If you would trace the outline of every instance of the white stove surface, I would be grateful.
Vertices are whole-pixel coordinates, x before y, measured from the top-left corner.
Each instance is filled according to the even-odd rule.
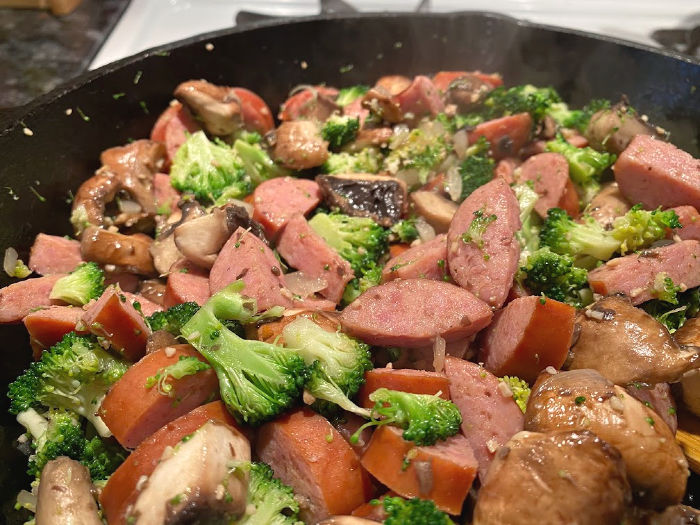
[[[129,7],[91,64],[92,69],[149,48],[205,32],[231,27],[235,25],[235,16],[238,11],[245,10],[280,16],[301,16],[317,14],[319,10],[318,0],[131,0]],[[693,15],[697,19],[698,5],[695,0],[573,0],[431,0],[432,12],[448,12],[468,9],[499,12],[535,22],[599,33],[647,44],[654,44],[649,35],[654,29],[675,27],[685,25]],[[403,0],[349,0],[359,11],[414,11],[419,0],[408,2]]]

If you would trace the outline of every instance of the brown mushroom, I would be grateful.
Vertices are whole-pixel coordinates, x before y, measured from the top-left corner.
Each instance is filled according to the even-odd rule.
[[[240,432],[225,424],[209,421],[193,434],[190,439],[166,450],[152,474],[144,481],[139,483],[140,492],[127,514],[127,524],[132,520],[141,525],[164,525],[180,523],[210,523],[222,518],[233,519],[242,515],[246,508],[248,474],[231,467],[232,463],[250,461],[250,443]]]
[[[446,93],[446,102],[449,104],[454,104],[461,113],[467,113],[480,104],[485,98],[488,93],[492,90],[492,86],[482,80],[477,75],[466,73],[451,82],[448,87]]]
[[[697,350],[682,349],[674,340],[663,325],[644,311],[633,306],[627,297],[619,296],[610,296],[599,300],[578,315],[576,321],[580,329],[577,341],[572,347],[565,366],[570,369],[594,369],[613,382],[620,385],[628,385],[634,383],[644,383],[650,385],[666,382],[677,382],[685,372],[700,365]]]
[[[635,136],[640,134],[663,138],[666,135],[664,131],[654,127],[636,113],[629,105],[627,100],[623,99],[622,101],[610,108],[601,110],[594,114],[591,118],[585,133],[591,147],[597,150],[605,150],[611,153],[620,154],[627,146]]]
[[[390,91],[383,86],[379,85],[374,87],[367,91],[363,97],[361,103],[362,107],[369,110],[373,114],[377,115],[389,123],[400,123],[403,119],[403,113],[399,105]]]
[[[415,191],[410,194],[416,213],[420,215],[435,229],[436,233],[445,233],[449,229],[452,219],[458,208],[458,204],[433,191]]]
[[[525,430],[544,432],[561,430],[578,431],[589,430],[617,449],[625,462],[628,478],[639,503],[648,508],[660,508],[679,503],[683,498],[689,473],[687,460],[666,423],[652,410],[630,395],[624,388],[615,385],[594,370],[583,369],[551,374],[543,372],[532,389],[525,416]]]
[[[168,273],[173,264],[183,256],[177,247],[174,234],[176,228],[186,222],[205,215],[205,211],[196,200],[183,200],[178,203],[178,211],[170,215],[151,245],[150,250],[154,265],[160,275],[164,275]]]
[[[586,525],[619,524],[631,497],[630,488],[625,476],[625,468],[618,451],[591,432],[584,431],[561,431],[548,433],[520,432],[513,436],[506,445],[498,449],[485,481],[480,490],[474,511],[473,525],[538,525],[542,523],[553,523]]]
[[[393,135],[393,130],[388,127],[377,127],[379,128],[361,129],[358,133],[355,139],[344,147],[344,151],[353,153],[358,152],[366,148],[374,146],[386,148]]]
[[[203,80],[191,80],[179,84],[174,92],[174,96],[191,110],[202,122],[205,130],[212,135],[225,136],[232,134],[244,126],[241,108],[241,102],[233,87],[218,86]]]
[[[107,230],[94,226],[90,226],[83,233],[81,240],[81,254],[84,260],[96,262],[103,265],[110,265],[127,272],[141,275],[150,276],[155,273],[154,263],[149,250],[153,240],[146,235],[140,234],[127,235]]]
[[[603,185],[601,191],[596,194],[586,208],[584,212],[583,216],[590,216],[605,228],[610,228],[615,218],[622,216],[630,210],[631,205],[620,192],[618,184],[614,181]]]
[[[137,293],[146,299],[160,306],[164,306],[164,297],[166,289],[166,285],[161,280],[155,279],[148,279],[141,282]]]
[[[42,470],[39,484],[37,506],[35,518],[36,525],[103,525],[99,517],[97,505],[93,496],[93,488],[88,470],[77,461],[62,456],[48,462]]]
[[[286,168],[298,170],[311,168],[319,166],[327,160],[329,154],[328,149],[328,142],[321,137],[320,128],[317,123],[307,120],[292,121],[284,122],[276,129],[276,139],[273,155],[274,159]]]
[[[681,379],[681,388],[684,405],[695,415],[700,416],[700,370],[697,369],[686,372]],[[688,319],[673,335],[676,342],[682,346],[700,348],[700,317]]]

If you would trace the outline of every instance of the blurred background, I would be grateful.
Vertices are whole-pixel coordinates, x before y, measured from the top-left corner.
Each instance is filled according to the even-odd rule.
[[[542,0],[322,0],[257,0],[251,1],[211,0],[0,0],[0,109],[22,105],[88,69],[93,69],[148,48],[202,33],[248,23],[264,17],[304,16],[327,12],[372,11],[406,11],[447,12],[465,10],[495,11],[535,22],[603,34],[640,43],[673,49],[697,57],[700,52],[700,4],[693,0],[586,0],[582,1]]]

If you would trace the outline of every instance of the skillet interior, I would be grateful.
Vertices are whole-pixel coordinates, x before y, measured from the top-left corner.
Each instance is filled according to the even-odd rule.
[[[624,92],[635,106],[644,109],[652,121],[670,130],[673,142],[697,157],[700,151],[700,97],[695,89],[700,86],[700,65],[692,61],[603,38],[519,22],[506,16],[483,13],[463,13],[446,15],[396,14],[314,18],[288,23],[269,23],[242,30],[232,29],[198,37],[137,55],[87,74],[31,104],[19,121],[0,123],[0,245],[0,250],[14,245],[24,257],[37,232],[69,234],[67,195],[97,168],[101,150],[145,136],[179,82],[191,78],[205,78],[213,83],[246,86],[256,91],[275,109],[295,84],[328,82],[337,86],[371,82],[382,75],[429,73],[444,69],[477,69],[502,72],[508,85],[523,83],[554,86],[565,100],[580,105],[595,97],[618,98]],[[31,356],[23,326],[0,328],[4,348],[0,379],[0,491],[6,523],[18,522],[12,507],[17,490],[27,486],[25,458],[14,449],[12,441],[21,431],[7,411],[6,385],[25,368]],[[687,492],[691,499],[699,488],[694,476]],[[42,203],[30,190],[30,185],[47,200]],[[0,271],[0,285],[10,284],[5,274]],[[33,131],[32,137],[22,133],[25,126]],[[212,43],[215,49],[207,51],[204,44]]]

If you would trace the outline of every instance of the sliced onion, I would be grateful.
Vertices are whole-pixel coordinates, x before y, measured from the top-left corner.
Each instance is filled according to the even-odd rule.
[[[252,217],[254,209],[253,205],[245,201],[233,198],[228,198],[227,202],[244,208],[247,212],[249,217],[253,218]]]
[[[12,247],[8,247],[5,251],[4,257],[3,268],[7,275],[11,277],[15,277],[15,271],[18,258],[18,252]]]
[[[433,364],[435,372],[442,373],[444,369],[446,350],[446,343],[445,339],[438,335],[435,339],[433,347],[434,358],[433,359]]]
[[[138,214],[142,212],[142,206],[135,201],[124,199],[118,199],[118,206],[119,210],[123,213],[133,215]]]
[[[429,494],[433,489],[434,481],[432,465],[431,461],[413,461],[412,465],[415,469],[416,475],[419,485],[419,492],[422,494]]]
[[[457,202],[461,196],[462,192],[462,179],[459,172],[459,168],[456,166],[451,166],[445,173],[445,188],[449,195],[451,200]]]
[[[407,169],[405,170],[400,170],[396,172],[395,177],[405,182],[408,188],[412,188],[420,184],[420,177],[419,173],[417,169]]]
[[[287,287],[291,292],[304,298],[312,295],[327,287],[327,283],[325,279],[310,276],[303,273],[303,272],[298,271],[289,273],[284,276]]]
[[[37,496],[25,490],[21,490],[17,496],[17,504],[22,508],[35,512],[37,503]]]
[[[396,124],[393,129],[393,135],[390,141],[389,145],[390,149],[396,149],[402,145],[406,140],[410,133],[409,127],[405,124]]]
[[[456,132],[453,137],[453,142],[454,150],[458,157],[458,158],[463,159],[466,155],[467,149],[469,145],[468,136],[466,130],[463,129]]]
[[[422,217],[418,217],[415,224],[417,230],[420,238],[422,242],[426,242],[431,240],[435,238],[436,234],[434,228]]]

